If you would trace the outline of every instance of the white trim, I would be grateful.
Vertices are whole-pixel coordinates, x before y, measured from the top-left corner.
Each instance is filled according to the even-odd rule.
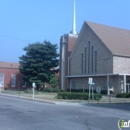
[[[130,55],[123,55],[117,54],[113,54],[111,55],[121,57],[130,58]]]
[[[68,34],[69,37],[73,37],[77,38],[79,36],[76,34]]]
[[[74,75],[66,76],[66,78],[77,78],[86,77],[90,77],[103,76],[109,76],[107,75],[111,76],[122,75],[130,76],[130,74],[118,73],[113,74],[115,73],[109,73],[107,74],[101,74],[87,75]]]

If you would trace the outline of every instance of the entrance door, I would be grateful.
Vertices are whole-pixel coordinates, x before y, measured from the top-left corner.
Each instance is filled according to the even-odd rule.
[[[129,93],[130,91],[130,84],[126,84],[126,93]]]

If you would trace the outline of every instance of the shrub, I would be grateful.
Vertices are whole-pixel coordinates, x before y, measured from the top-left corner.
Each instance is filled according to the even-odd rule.
[[[89,96],[89,94],[87,93],[83,93],[77,92],[79,93],[75,92],[71,92],[73,93],[67,92],[59,92],[57,98],[60,99],[58,98],[62,99],[60,98],[65,99],[73,99],[84,100],[88,100]],[[102,97],[102,95],[100,94],[94,94],[94,99],[97,99],[98,97],[99,101]],[[92,97],[91,96],[91,98],[92,98]]]
[[[130,98],[130,93],[119,93],[115,96],[118,98]]]
[[[4,90],[8,90],[8,87],[6,86],[5,85]]]
[[[83,89],[71,89],[71,92],[81,92],[82,94],[83,90]],[[101,94],[107,94],[107,90],[101,90]],[[89,91],[89,89],[84,89],[85,90],[83,91],[88,93]],[[70,92],[70,89],[67,89],[67,92]],[[94,93],[97,93],[96,90],[93,90]]]
[[[23,91],[26,93],[29,93],[29,91],[27,90]]]
[[[107,95],[107,90],[101,90],[101,94]]]
[[[50,94],[53,90],[53,88],[43,88],[43,92],[50,92]]]
[[[49,85],[54,88],[56,88],[58,85],[58,78],[55,76],[51,77],[51,78],[49,82]]]

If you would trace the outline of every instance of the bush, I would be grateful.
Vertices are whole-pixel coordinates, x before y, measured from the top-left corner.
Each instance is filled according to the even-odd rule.
[[[130,98],[130,93],[119,93],[115,96],[118,98]]]
[[[29,91],[27,90],[23,91],[26,93],[29,93]]]
[[[4,90],[8,90],[8,87],[6,86],[5,85]]]
[[[81,92],[82,94],[83,90],[83,89],[71,89],[71,92]],[[107,94],[107,90],[101,90],[101,94]],[[84,89],[84,92],[85,92],[89,93],[89,89]],[[70,89],[67,89],[67,92],[70,92]],[[96,90],[93,90],[94,93],[97,93]]]
[[[58,92],[58,94],[57,98],[59,99],[63,98],[61,99],[71,99],[84,100],[88,100],[89,96],[89,94],[87,93],[83,93],[77,92],[79,93],[75,92],[72,93],[68,92]],[[94,94],[94,99],[97,99],[98,97],[99,101],[102,97],[102,95],[100,94]],[[91,96],[91,98],[92,98],[92,97]]]
[[[58,85],[58,79],[55,75],[53,78],[52,76],[49,82],[49,84],[52,88],[56,88]]]

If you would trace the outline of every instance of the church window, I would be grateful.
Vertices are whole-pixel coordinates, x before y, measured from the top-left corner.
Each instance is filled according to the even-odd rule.
[[[72,84],[72,89],[75,89],[76,87],[76,83],[73,79]]]
[[[87,48],[85,46],[85,75],[86,73],[86,58],[87,52]]]
[[[22,85],[22,87],[26,87],[26,82],[23,78]]]
[[[16,83],[16,76],[17,75],[13,74],[11,76],[11,87],[15,87]]]
[[[105,79],[104,84],[104,89],[107,89],[107,81]]]
[[[97,73],[97,51],[95,51],[95,73]]]
[[[81,55],[81,71],[83,75],[83,52]]]
[[[0,73],[0,87],[3,87],[4,85],[4,74],[2,73]]]
[[[90,73],[90,40],[88,43],[88,73]]]
[[[92,71],[93,74],[93,46],[90,48],[92,49],[91,53],[92,51],[92,56],[91,61],[92,59],[91,65],[92,63],[91,67]]]

